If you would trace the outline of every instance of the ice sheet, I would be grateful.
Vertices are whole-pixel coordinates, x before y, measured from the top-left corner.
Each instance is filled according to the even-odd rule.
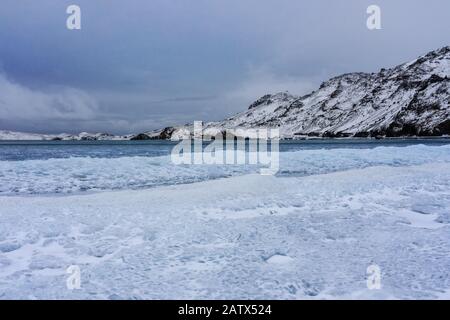
[[[450,282],[450,164],[444,161],[414,166],[379,166],[301,177],[275,177],[252,174],[185,185],[161,186],[146,190],[107,192],[84,195],[35,197],[9,196],[0,198],[0,299],[18,298],[155,299],[248,299],[397,298],[439,298],[449,294]],[[369,290],[366,286],[366,268],[373,263],[381,267],[381,290]],[[81,290],[69,290],[66,286],[66,267],[77,264],[81,269]]]

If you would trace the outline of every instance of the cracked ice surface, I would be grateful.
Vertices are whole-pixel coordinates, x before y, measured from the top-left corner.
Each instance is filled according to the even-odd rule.
[[[450,283],[450,162],[438,162],[409,166],[379,166],[299,177],[272,177],[252,174],[185,185],[161,186],[146,190],[107,192],[84,195],[58,196],[14,196],[0,197],[0,299],[68,298],[107,299],[229,299],[380,298],[438,298],[448,296]],[[382,290],[368,290],[366,286],[366,268],[372,264],[380,265]],[[66,268],[71,265],[79,265],[81,269],[81,290],[66,289]]]
[[[138,189],[158,187],[168,185],[191,183],[259,172],[259,168],[254,165],[176,165],[171,162],[170,156],[123,156],[111,159],[110,154],[103,157],[80,156],[65,158],[48,158],[30,160],[0,161],[0,196],[9,195],[59,195],[104,191]],[[303,176],[383,165],[396,166],[418,165],[433,162],[450,162],[450,145],[437,146],[423,145],[414,145],[405,147],[379,146],[375,148],[354,149],[348,148],[343,148],[331,150],[324,149],[295,151],[291,152],[280,152],[280,165],[279,176]],[[111,149],[111,155],[118,151]],[[24,154],[14,157],[21,159]],[[26,150],[21,152],[27,154]]]

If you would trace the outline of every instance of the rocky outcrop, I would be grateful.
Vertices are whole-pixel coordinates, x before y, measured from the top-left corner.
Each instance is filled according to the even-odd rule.
[[[152,138],[146,134],[142,133],[136,135],[129,139],[132,140],[149,140]]]

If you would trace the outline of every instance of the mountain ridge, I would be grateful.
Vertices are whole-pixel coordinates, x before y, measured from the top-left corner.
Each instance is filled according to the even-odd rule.
[[[302,96],[298,96],[285,92],[264,95],[253,103],[244,111],[222,121],[210,122],[204,125],[205,134],[214,135],[220,132],[242,128],[280,128],[280,138],[289,139],[315,137],[329,138],[334,137],[397,137],[420,136],[441,136],[450,134],[450,45],[421,56],[414,60],[388,69],[382,69],[376,73],[352,72],[333,77],[322,83],[317,90]],[[171,139],[185,138],[192,130],[192,125],[166,128],[161,132],[171,130]],[[150,139],[155,136],[155,130],[148,134]]]

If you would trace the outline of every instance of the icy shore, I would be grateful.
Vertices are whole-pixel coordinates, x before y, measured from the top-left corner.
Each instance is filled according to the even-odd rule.
[[[108,192],[86,195],[33,197],[14,196],[0,197],[0,299],[68,298],[105,299],[123,298],[128,299],[247,299],[396,298],[438,298],[449,294],[450,281],[450,163],[441,162],[402,167],[379,166],[300,177],[277,177],[250,175],[200,182],[188,185],[162,186],[147,190]],[[366,286],[366,269],[371,264],[380,265],[382,290],[368,290]],[[81,290],[68,290],[66,268],[77,264],[81,270]]]

